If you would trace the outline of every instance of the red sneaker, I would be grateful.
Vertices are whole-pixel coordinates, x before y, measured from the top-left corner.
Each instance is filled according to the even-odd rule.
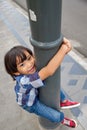
[[[77,107],[81,104],[79,102],[69,101],[71,100],[67,100],[64,102],[60,102],[60,105],[61,109],[67,109]]]
[[[67,126],[73,128],[77,127],[77,125],[76,121],[72,119],[64,118],[65,119],[61,122],[62,124]]]

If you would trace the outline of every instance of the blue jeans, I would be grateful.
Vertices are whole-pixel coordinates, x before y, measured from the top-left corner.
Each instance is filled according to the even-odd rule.
[[[60,101],[64,101],[66,98],[64,93],[61,89],[60,94]]]
[[[38,100],[37,100],[33,106],[29,107],[26,107],[25,105],[24,109],[31,113],[35,113],[35,114],[45,118],[53,122],[58,122],[58,123],[62,121],[64,118],[64,114],[63,113],[59,111],[49,107],[42,103]],[[61,90],[60,97],[62,102],[65,98],[65,96]]]

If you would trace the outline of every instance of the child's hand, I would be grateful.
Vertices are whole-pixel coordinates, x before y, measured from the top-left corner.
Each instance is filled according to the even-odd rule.
[[[69,40],[65,38],[63,38],[63,42],[61,48],[62,46],[66,53],[68,53],[72,48],[72,46]]]

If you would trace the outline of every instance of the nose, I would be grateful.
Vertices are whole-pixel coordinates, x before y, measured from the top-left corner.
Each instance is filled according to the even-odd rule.
[[[27,61],[27,67],[31,67],[32,63],[32,61]]]
[[[28,62],[26,63],[28,67],[31,66],[31,62],[30,61],[26,61]]]

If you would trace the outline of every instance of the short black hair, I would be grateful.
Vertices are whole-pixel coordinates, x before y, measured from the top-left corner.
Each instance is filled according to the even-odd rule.
[[[30,55],[34,56],[33,55],[32,51],[28,48],[23,46],[16,46],[12,48],[5,54],[4,60],[5,68],[8,74],[10,74],[13,78],[13,80],[15,75],[13,74],[17,72],[17,68],[16,59],[18,57],[20,57],[22,63],[26,58],[26,56],[24,52],[25,51],[27,51]]]

